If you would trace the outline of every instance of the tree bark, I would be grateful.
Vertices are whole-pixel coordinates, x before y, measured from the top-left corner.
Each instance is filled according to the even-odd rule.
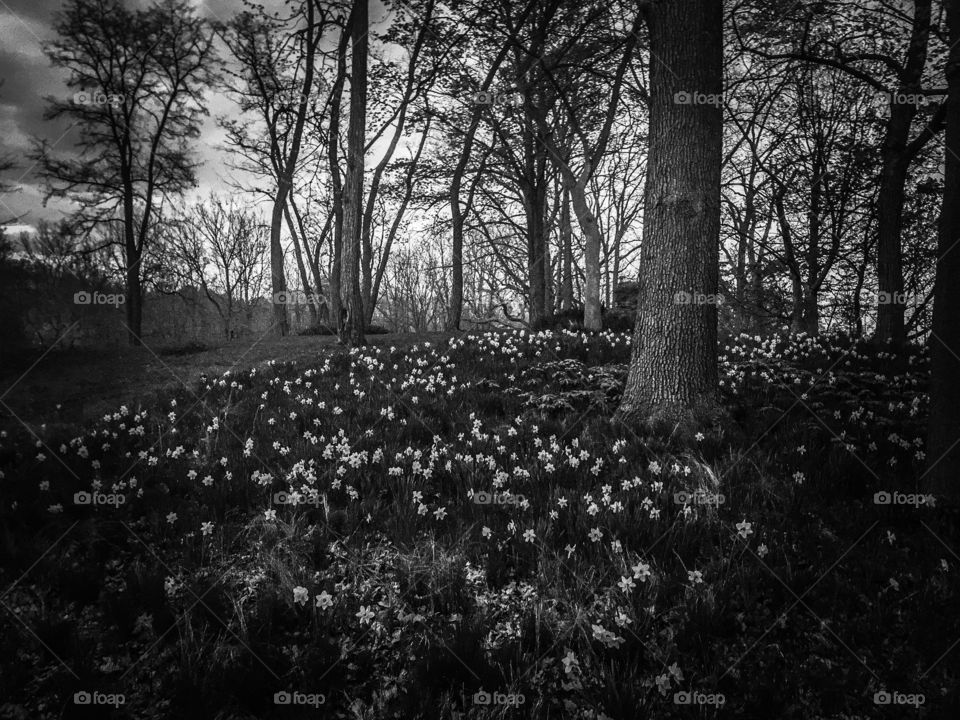
[[[878,224],[878,242],[877,259],[878,291],[876,341],[900,347],[905,343],[904,304],[897,302],[884,302],[884,298],[901,297],[903,290],[902,253],[901,240],[905,187],[911,158],[907,150],[912,122],[917,111],[917,106],[909,102],[898,102],[898,97],[891,97],[890,113],[881,150],[881,171],[877,210]],[[931,0],[915,0],[911,39],[897,94],[903,96],[920,95],[923,70],[926,63],[931,14]]]
[[[950,46],[946,70],[948,92],[946,121],[944,190],[938,232],[938,255],[935,280],[932,329],[929,341],[931,353],[930,408],[926,457],[929,464],[924,480],[926,490],[936,496],[941,503],[956,508],[960,503],[960,380],[960,285],[960,254],[955,247],[960,240],[960,0],[947,0],[946,4]]]
[[[360,278],[360,269],[362,238],[362,223],[366,121],[368,22],[368,0],[355,0],[351,29],[351,85],[346,174],[343,197],[344,227],[343,248],[342,287],[345,292],[345,326],[341,337],[349,344],[354,346],[364,344],[364,317]]]
[[[717,308],[713,301],[718,291],[720,215],[720,175],[722,156],[722,113],[718,104],[679,104],[676,93],[702,93],[719,97],[722,90],[722,0],[656,0],[649,5],[647,17],[651,55],[658,59],[650,65],[649,155],[637,314],[630,368],[619,414],[656,426],[689,420],[716,407],[718,383],[717,350]],[[678,292],[703,296],[706,302],[678,303]]]
[[[352,12],[342,32],[337,51],[337,76],[331,92],[330,122],[328,136],[327,158],[331,179],[334,221],[331,268],[328,282],[329,290],[329,299],[328,303],[331,323],[339,334],[342,329],[343,290],[341,284],[344,229],[343,184],[340,167],[339,151],[341,102],[346,73],[346,55],[354,20],[354,13]]]

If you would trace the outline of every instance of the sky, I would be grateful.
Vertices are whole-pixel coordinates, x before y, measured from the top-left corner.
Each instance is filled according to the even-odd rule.
[[[64,0],[0,0],[0,148],[0,156],[11,155],[19,167],[3,175],[3,180],[20,188],[17,192],[0,195],[0,223],[13,233],[33,227],[42,219],[55,221],[71,208],[67,202],[51,200],[45,208],[38,178],[27,155],[31,137],[43,138],[58,148],[69,149],[71,136],[66,132],[68,122],[57,123],[44,120],[45,96],[63,97],[69,94],[62,70],[53,68],[43,52],[43,44],[52,39],[55,14],[64,6]],[[232,113],[234,105],[223,93],[208,93],[210,115],[205,119],[201,137],[194,143],[202,164],[198,171],[199,188],[193,195],[205,196],[213,189],[224,189],[226,177],[235,174],[226,164],[226,153],[219,149],[225,134],[216,124],[216,116]],[[241,0],[190,0],[201,16],[224,20],[243,7]],[[141,0],[123,0],[130,8],[147,4]]]

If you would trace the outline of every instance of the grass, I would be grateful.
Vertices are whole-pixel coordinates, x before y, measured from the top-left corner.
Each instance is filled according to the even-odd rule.
[[[806,718],[945,716],[958,708],[957,525],[944,509],[912,504],[922,472],[927,360],[917,349],[895,360],[845,337],[740,338],[726,346],[720,362],[727,422],[703,429],[689,442],[659,438],[612,420],[630,356],[627,334],[556,331],[491,333],[350,351],[330,346],[304,357],[163,388],[145,404],[121,408],[82,426],[7,427],[0,449],[0,567],[2,571],[0,714],[28,717],[251,718],[294,717],[407,718],[675,718],[715,716]],[[114,705],[76,704],[75,692],[103,693],[90,698]],[[99,504],[76,504],[77,492],[97,492]]]

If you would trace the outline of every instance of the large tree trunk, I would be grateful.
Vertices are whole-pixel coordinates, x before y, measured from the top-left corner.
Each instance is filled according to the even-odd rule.
[[[360,279],[360,263],[361,259],[366,105],[367,86],[368,0],[355,0],[351,29],[351,85],[346,174],[343,198],[344,225],[342,280],[346,313],[343,337],[351,345],[364,344],[364,317]]]
[[[657,425],[685,420],[716,406],[718,382],[717,353],[717,307],[712,301],[718,290],[722,132],[721,108],[716,104],[681,104],[675,101],[676,93],[702,93],[719,96],[722,91],[722,0],[654,0],[647,11],[651,55],[658,60],[650,64],[650,92],[649,151],[637,317],[630,368],[619,414]],[[678,303],[679,292],[704,295],[707,302]]]
[[[343,184],[340,167],[339,151],[341,102],[346,73],[346,55],[354,19],[353,12],[343,30],[337,50],[337,73],[335,83],[331,91],[330,116],[327,151],[328,166],[331,177],[333,212],[334,216],[331,267],[328,283],[329,289],[329,297],[328,304],[331,324],[340,333],[342,325],[343,290],[341,286],[344,229]]]
[[[528,303],[528,322],[531,328],[537,329],[541,327],[545,318],[546,280],[544,256],[545,230],[543,226],[545,195],[544,187],[539,182],[526,192],[527,257]]]
[[[946,3],[950,45],[946,72],[948,89],[944,189],[938,233],[938,256],[934,289],[934,305],[930,343],[931,355],[930,408],[927,450],[928,468],[925,479],[925,489],[947,505],[954,507],[960,505],[960,283],[960,254],[955,247],[960,240],[960,1],[950,0]]]
[[[881,150],[881,175],[877,199],[878,241],[877,259],[878,291],[876,341],[901,346],[905,343],[904,305],[898,302],[884,302],[884,298],[901,297],[903,290],[902,253],[901,240],[905,185],[911,158],[908,149],[911,125],[918,108],[908,100],[910,95],[917,96],[921,93],[922,74],[926,63],[931,14],[931,0],[915,0],[911,37],[903,70],[897,91],[899,97],[891,98],[890,113]]]

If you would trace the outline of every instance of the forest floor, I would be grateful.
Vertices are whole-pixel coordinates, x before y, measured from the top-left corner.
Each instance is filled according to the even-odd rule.
[[[117,396],[109,412],[84,421],[25,425],[7,417],[0,437],[0,718],[266,718],[535,719],[957,717],[960,706],[960,534],[955,515],[922,493],[929,361],[919,347],[895,357],[845,337],[739,338],[721,348],[723,419],[680,437],[653,435],[615,420],[630,353],[629,333],[509,332],[401,341],[384,336],[360,350],[302,338],[255,350],[227,375],[240,353],[234,348],[153,360],[152,379],[121,381],[140,401]],[[66,365],[42,370],[61,388],[79,391],[57,372],[91,373]],[[38,393],[32,402],[64,402]]]
[[[338,345],[335,336],[293,336],[281,338],[266,335],[224,341],[219,344],[190,345],[169,347],[121,346],[107,350],[54,349],[47,353],[19,359],[18,363],[0,367],[0,399],[8,408],[0,407],[0,417],[8,417],[11,412],[27,423],[89,421],[126,404],[133,408],[155,401],[157,392],[175,386],[194,386],[200,379],[201,374],[218,375],[228,371],[241,371],[264,365],[272,360],[301,362],[315,358],[320,349]],[[369,335],[368,342],[374,346],[386,343],[403,347],[422,337],[447,338],[442,332],[421,336],[406,333],[396,334]]]

